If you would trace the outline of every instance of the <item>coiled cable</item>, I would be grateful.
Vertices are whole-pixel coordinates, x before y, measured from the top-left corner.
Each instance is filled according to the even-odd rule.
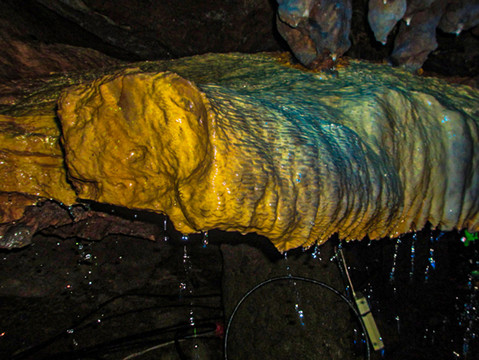
[[[237,303],[229,319],[225,330],[224,343],[224,356],[225,360],[228,360],[228,341],[231,325],[237,312],[245,300],[257,290],[271,283],[281,281],[291,281],[291,280],[311,283],[322,287],[332,292],[341,298],[350,308],[358,319],[362,329],[362,331],[366,340],[366,347],[367,359],[370,360],[370,345],[369,340],[366,335],[367,333],[365,326],[359,313],[356,309],[353,303],[340,292],[326,283],[314,279],[288,275],[278,277],[270,278],[258,284],[248,291]]]

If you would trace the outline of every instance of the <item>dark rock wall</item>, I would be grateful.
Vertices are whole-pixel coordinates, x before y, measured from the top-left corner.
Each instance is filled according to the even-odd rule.
[[[74,1],[52,0],[3,0],[0,4],[0,79],[15,79],[42,76],[52,72],[63,72],[111,65],[119,60],[134,61],[173,58],[210,52],[254,52],[292,49],[301,61],[315,65],[331,53],[337,57],[343,54],[356,58],[375,60],[388,60],[392,53],[392,61],[398,64],[406,64],[415,69],[423,63],[423,69],[450,75],[472,76],[477,73],[479,41],[477,22],[478,1],[451,3],[447,1],[407,2],[407,9],[403,16],[405,1],[360,0],[341,2],[342,6],[335,10],[333,2],[323,1],[280,1],[279,5],[275,0],[181,1],[78,0]],[[311,56],[301,56],[298,49],[306,49]],[[309,9],[308,15],[297,11]],[[414,25],[420,22],[422,15],[423,27]],[[420,29],[429,28],[427,35]],[[275,17],[279,9],[278,26]],[[285,34],[289,44],[279,34]],[[405,25],[408,19],[411,26]]]

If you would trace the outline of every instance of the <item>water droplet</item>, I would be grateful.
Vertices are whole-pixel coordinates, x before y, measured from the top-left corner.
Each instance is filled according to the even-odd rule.
[[[295,304],[295,309],[298,315],[299,320],[301,325],[303,326],[305,325],[304,322],[304,314],[303,310],[299,308],[299,304]]]
[[[3,236],[0,237],[0,248],[10,249],[17,248],[22,248],[32,243],[32,238],[34,233],[30,227],[26,225],[21,224],[17,224],[10,227]]]
[[[397,259],[399,250],[399,247],[401,243],[401,237],[398,237],[396,241],[394,253],[393,258],[393,263],[390,274],[389,279],[391,283],[394,281],[397,263]]]
[[[296,302],[295,303],[295,310],[298,316],[298,320],[303,327],[305,325],[304,320],[304,312],[300,307],[300,297],[299,292],[297,288],[297,284],[295,280],[292,280],[292,283]],[[288,253],[284,251],[284,260],[286,264],[286,270],[288,277],[292,277],[291,269],[288,262]]]
[[[411,259],[411,266],[409,276],[410,274],[410,280],[412,280],[414,276],[415,266],[415,245],[417,238],[417,233],[414,233],[412,237],[410,257]]]
[[[167,217],[165,214],[163,222],[163,231],[164,235],[163,237],[163,241],[166,242],[169,240],[169,236],[167,234]]]
[[[208,231],[205,231],[203,234],[203,247],[206,248],[208,244]]]
[[[320,246],[317,244],[315,244],[312,254],[312,256],[314,259],[318,259],[320,261],[322,260],[320,252]]]
[[[456,36],[459,36],[461,33],[463,29],[464,25],[465,24],[460,23],[458,26],[457,30],[455,32]]]

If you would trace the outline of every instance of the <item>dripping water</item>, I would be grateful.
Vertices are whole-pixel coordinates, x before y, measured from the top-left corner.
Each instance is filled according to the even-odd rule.
[[[203,248],[206,248],[208,245],[209,244],[208,231],[205,231],[203,234],[203,241],[202,239]]]
[[[395,277],[397,266],[397,259],[401,242],[401,237],[399,236],[396,241],[395,247],[394,249],[393,262],[389,277],[389,280],[392,285],[393,281],[394,283]],[[396,287],[394,287],[393,289],[395,293],[396,291]]]
[[[193,310],[194,304],[193,298],[194,292],[191,275],[193,265],[192,264],[190,252],[189,235],[182,235],[181,240],[183,244],[182,264],[183,278],[179,285],[179,295],[180,301],[185,301],[183,300],[188,299],[188,321],[189,325],[192,330],[194,339],[196,336],[196,323],[194,309]],[[199,359],[199,343],[195,340],[193,347],[193,359]]]
[[[163,222],[163,235],[164,233],[163,241],[166,242],[170,239],[169,238],[167,234],[167,217],[165,214]]]
[[[72,328],[71,328],[67,330],[66,331],[68,335],[71,339],[71,343],[73,348],[76,349],[79,347],[79,344],[74,335],[75,330]]]
[[[312,254],[313,259],[318,259],[316,260],[322,261],[320,250],[321,250],[319,245],[317,244],[315,244]]]
[[[461,314],[459,316],[459,326],[464,328],[464,333],[462,341],[462,358],[466,360],[470,358],[469,355],[471,355],[470,346],[471,340],[476,339],[477,335],[477,330],[479,323],[478,309],[479,305],[479,300],[477,296],[477,292],[478,288],[477,285],[474,285],[474,279],[471,271],[467,278],[467,287],[468,293],[466,301],[464,302]]]
[[[429,249],[428,261],[425,270],[425,277],[424,279],[426,284],[428,282],[430,273],[430,270],[435,270],[436,266],[435,253],[435,244],[444,234],[444,232],[442,232],[436,237],[434,237],[434,235],[431,230]]]
[[[412,237],[411,247],[410,252],[410,256],[411,262],[409,275],[410,281],[412,281],[414,276],[415,268],[415,263],[416,249],[415,249],[417,237],[417,232],[415,232]]]
[[[399,249],[401,245],[402,241],[402,237],[400,236],[396,238],[396,242],[394,246],[394,251],[391,270],[389,274],[389,283],[391,284],[393,293],[395,295],[397,295],[397,288],[395,282],[398,263],[398,259]],[[401,333],[401,323],[399,314],[396,311],[394,318],[398,335],[402,334]]]
[[[303,326],[305,325],[304,320],[304,312],[301,307],[300,304],[300,297],[299,292],[297,288],[297,284],[295,280],[292,280],[293,287],[295,296],[295,305],[294,307],[296,312],[298,316],[299,323]],[[291,269],[288,262],[287,252],[284,253],[284,258],[286,265],[287,276],[292,278],[292,274]]]

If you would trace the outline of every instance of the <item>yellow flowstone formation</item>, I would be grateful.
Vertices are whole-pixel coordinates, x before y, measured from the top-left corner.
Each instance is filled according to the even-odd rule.
[[[178,230],[187,233],[216,229],[264,234],[281,250],[323,242],[336,232],[343,239],[382,238],[422,228],[427,221],[440,229],[467,228],[471,231],[479,231],[479,97],[477,91],[467,87],[451,86],[439,80],[421,78],[388,66],[351,61],[350,65],[329,74],[306,72],[286,65],[273,55],[212,54],[170,61],[145,63],[88,81],[81,81],[63,91],[59,99],[57,112],[69,183],[61,183],[64,177],[58,145],[49,150],[56,162],[57,177],[32,176],[41,184],[48,180],[58,193],[49,193],[48,187],[31,185],[24,190],[5,187],[0,190],[55,198],[65,203],[72,202],[70,183],[78,198],[167,214]]]
[[[173,73],[143,73],[138,70],[128,70],[120,74],[103,77],[89,84],[79,86],[64,93],[60,99],[58,113],[62,121],[63,141],[70,178],[80,199],[88,199],[133,208],[165,212],[171,215],[179,229],[188,232],[198,231],[196,227],[186,219],[181,207],[184,197],[194,183],[194,176],[204,176],[205,169],[211,162],[212,153],[209,138],[210,126],[213,120],[206,97],[190,82]],[[189,185],[184,191],[181,187],[185,182]]]
[[[64,164],[62,151],[59,144],[60,131],[52,113],[50,114],[33,114],[29,116],[19,116],[15,117],[0,115],[0,223],[6,222],[20,218],[23,213],[25,206],[36,204],[40,198],[53,198],[66,204],[73,204],[76,199],[75,191],[67,184],[66,171]]]

